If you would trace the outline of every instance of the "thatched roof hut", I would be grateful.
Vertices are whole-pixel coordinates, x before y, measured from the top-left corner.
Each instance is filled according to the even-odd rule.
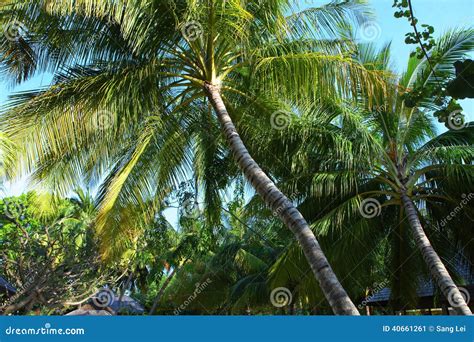
[[[416,309],[432,314],[433,310],[437,310],[440,313],[447,315],[455,315],[454,310],[450,307],[451,303],[439,293],[439,291],[436,285],[432,279],[423,279],[418,283],[417,294],[418,300]],[[462,287],[462,290],[465,294],[469,306],[474,310],[474,271],[469,261],[462,256],[458,256],[453,267],[458,277],[464,280],[465,284],[456,284]],[[379,308],[383,309],[389,307],[391,296],[391,289],[387,287],[371,295],[366,302],[366,303],[370,313],[370,308]],[[388,312],[394,314],[397,312]],[[400,312],[403,313],[405,309]]]
[[[86,309],[82,309],[82,308],[73,311],[65,315],[68,316],[111,316],[113,315],[109,312],[105,310],[96,310],[90,309],[92,310]]]
[[[82,315],[105,316],[121,314],[136,315],[141,315],[145,313],[144,307],[139,302],[127,295],[119,296],[109,289],[103,289],[93,296],[86,304],[82,305],[77,309],[67,314],[68,315]]]

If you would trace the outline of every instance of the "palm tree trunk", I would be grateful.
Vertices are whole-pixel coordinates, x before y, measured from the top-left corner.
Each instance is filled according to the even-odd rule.
[[[315,276],[319,283],[324,294],[335,314],[342,315],[359,315],[358,311],[337,278],[326,258],[315,236],[304,218],[288,198],[278,189],[274,183],[263,171],[250,155],[239,135],[232,121],[221,96],[219,87],[207,83],[204,87],[209,100],[215,111],[228,144],[241,170],[264,201],[280,218],[293,233],[298,241]]]
[[[149,315],[153,315],[155,312],[159,302],[164,292],[176,273],[177,272],[177,268],[173,268],[173,269],[164,282],[155,298],[153,305],[149,312]]]
[[[406,212],[410,227],[412,228],[416,243],[422,254],[424,260],[428,266],[431,273],[437,284],[447,299],[451,299],[456,301],[456,305],[451,304],[458,314],[465,315],[472,315],[472,313],[459,290],[452,279],[442,261],[433,248],[428,238],[425,233],[420,221],[415,205],[406,192],[402,191],[401,195],[401,199]]]

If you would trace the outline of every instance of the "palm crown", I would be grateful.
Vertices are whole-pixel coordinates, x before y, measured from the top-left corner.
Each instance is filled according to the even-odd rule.
[[[5,22],[13,18],[24,26],[11,37],[6,36],[1,46],[3,72],[10,73],[19,82],[35,72],[49,70],[55,74],[53,85],[47,89],[16,95],[4,114],[7,133],[23,146],[23,161],[16,170],[32,172],[35,180],[48,183],[65,192],[84,179],[101,184],[99,198],[99,212],[96,224],[106,258],[119,254],[127,243],[136,239],[143,222],[152,217],[172,188],[191,174],[201,182],[209,214],[219,206],[218,189],[229,184],[220,177],[214,179],[216,163],[235,172],[235,167],[230,165],[230,150],[250,183],[272,209],[280,208],[278,215],[296,236],[326,297],[337,313],[358,313],[340,285],[305,220],[294,206],[279,190],[250,155],[237,132],[240,119],[266,117],[280,107],[283,100],[295,107],[309,99],[366,97],[368,108],[386,94],[386,82],[389,78],[386,68],[371,68],[353,57],[354,45],[339,34],[347,28],[348,21],[361,22],[364,9],[358,2],[336,1],[325,7],[305,10],[294,15],[285,16],[292,9],[290,1],[277,0],[269,1],[206,0],[198,1],[84,1],[50,3],[41,1],[20,2],[9,1],[4,5],[0,21]],[[411,196],[410,182],[400,176],[408,176],[405,154],[406,140],[392,140],[387,150],[365,131],[360,149],[368,146],[382,154],[385,163],[376,171],[386,176],[382,184],[399,186]],[[224,136],[217,135],[219,123]],[[387,193],[384,187],[376,193]]]
[[[247,108],[245,114],[254,115],[272,110],[265,99],[282,99],[297,101],[304,98],[362,93],[371,97],[375,85],[383,82],[384,78],[377,72],[367,70],[348,53],[351,44],[337,34],[347,26],[348,21],[361,21],[365,10],[358,2],[336,1],[325,7],[309,9],[291,16],[285,16],[292,8],[290,1],[216,1],[108,1],[94,2],[85,1],[61,1],[54,4],[35,1],[24,3],[13,1],[6,3],[2,12],[2,23],[14,19],[24,26],[2,44],[3,70],[21,81],[36,71],[52,70],[56,78],[49,89],[21,94],[14,98],[5,114],[9,134],[23,143],[25,162],[21,166],[32,172],[36,180],[47,181],[64,192],[83,178],[98,182],[108,173],[101,189],[97,229],[102,239],[106,258],[119,252],[137,231],[136,227],[143,217],[151,217],[156,208],[149,205],[151,198],[158,207],[171,188],[191,170],[191,164],[203,168],[194,173],[204,181],[206,202],[215,206],[217,193],[211,190],[212,180],[205,176],[212,162],[220,161],[227,166],[221,139],[213,136],[217,122],[210,109],[211,104],[225,130],[227,141],[242,168],[269,205],[286,204],[281,217],[300,239],[306,239],[308,257],[313,256],[314,273],[329,271],[326,284],[326,291],[339,301],[347,299],[319,248],[305,221],[266,176],[260,177],[259,168],[247,152],[241,140],[233,133],[235,129],[226,108],[233,114],[235,108]],[[210,143],[212,154],[207,150]]]
[[[279,186],[287,192],[297,194],[295,198],[323,246],[333,246],[327,253],[338,274],[347,274],[341,280],[353,295],[360,293],[360,283],[372,287],[374,278],[391,279],[392,298],[397,305],[415,301],[419,274],[427,273],[410,232],[405,206],[402,197],[404,193],[416,204],[417,213],[427,234],[452,274],[456,275],[455,265],[459,257],[470,257],[472,232],[467,232],[462,222],[469,221],[473,214],[468,204],[473,190],[473,123],[451,124],[451,130],[437,136],[430,110],[437,110],[436,98],[423,98],[423,106],[412,108],[405,106],[404,90],[409,89],[414,83],[425,82],[433,76],[431,67],[412,57],[407,71],[401,78],[391,97],[386,98],[383,107],[362,102],[359,106],[351,106],[346,103],[325,103],[303,108],[292,118],[290,126],[275,137],[275,132],[260,133],[260,139],[254,139],[259,148],[256,155],[263,159],[269,155],[280,160],[282,165],[295,165],[291,174],[283,167],[273,170],[280,180]],[[300,248],[296,244],[280,257],[272,268],[274,286],[282,286],[297,282],[303,296],[313,303],[321,301],[314,291],[314,281],[307,277],[307,269],[294,266],[304,264]],[[435,52],[440,58],[434,66],[434,72],[448,72],[451,61],[472,50],[473,38],[471,30],[451,31],[441,38]],[[390,45],[378,52],[370,46],[361,46],[359,50],[359,59],[372,67],[386,69],[390,64]],[[366,270],[381,270],[380,262],[391,265],[388,269],[397,271],[384,274],[372,274]],[[255,128],[247,127],[249,134],[259,137]],[[262,140],[274,142],[263,145]],[[351,249],[350,256],[346,252],[347,248]]]

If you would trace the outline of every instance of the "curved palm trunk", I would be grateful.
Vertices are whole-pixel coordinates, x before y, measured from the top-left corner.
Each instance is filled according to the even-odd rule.
[[[171,273],[172,274],[169,274],[167,278],[161,287],[157,295],[156,296],[154,301],[152,307],[149,312],[149,315],[153,315],[155,312],[157,308],[159,302],[166,289],[175,275],[177,271],[176,267],[175,269],[174,267]]]
[[[223,101],[218,87],[207,83],[204,88],[215,111],[228,144],[240,168],[255,189],[271,209],[278,214],[280,218],[293,233],[298,241],[314,274],[320,285],[324,294],[335,314],[342,315],[359,315],[358,311],[337,278],[329,264],[315,236],[304,218],[291,202],[276,186],[252,158],[236,130]]]
[[[425,233],[418,216],[416,207],[406,192],[402,192],[401,197],[402,202],[407,214],[407,217],[411,228],[412,228],[416,243],[422,254],[424,260],[428,266],[431,274],[444,295],[448,300],[451,299],[456,301],[457,305],[453,307],[459,315],[472,315],[472,313],[459,290],[452,279],[442,261],[433,248],[428,238]]]

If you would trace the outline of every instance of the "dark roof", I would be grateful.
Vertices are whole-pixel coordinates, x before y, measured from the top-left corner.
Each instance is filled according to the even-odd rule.
[[[0,275],[0,291],[1,291],[5,290],[11,293],[15,293],[16,291],[16,289],[9,283],[3,278]]]
[[[105,310],[86,310],[79,309],[75,310],[66,314],[66,316],[112,316],[112,314]]]
[[[116,312],[124,311],[133,314],[143,314],[145,311],[143,307],[139,302],[132,298],[126,295],[124,295],[121,300],[122,301],[119,301],[120,297],[119,296],[115,296],[113,301],[111,305],[108,306]]]
[[[372,303],[388,301],[390,299],[391,293],[391,289],[387,287],[373,294],[367,298],[366,302],[368,303]]]
[[[460,257],[457,258],[457,263],[454,268],[458,276],[463,279],[469,285],[474,285],[474,273],[469,261],[467,259]],[[428,280],[424,280],[419,283],[417,290],[417,296],[420,298],[425,297],[429,297],[434,296],[436,289],[434,282],[430,279]],[[391,294],[391,288],[386,287],[368,297],[366,301],[368,303],[372,303],[385,302],[389,301]]]
[[[120,299],[120,295],[115,294],[112,290],[107,287],[105,287],[98,292],[90,299],[89,303],[97,309],[99,310],[104,308],[104,304],[109,309],[115,313],[123,313],[139,315],[144,314],[145,310],[143,306],[136,300],[129,296],[125,294]],[[101,302],[101,298],[106,300],[106,302],[99,306],[97,302]]]
[[[431,279],[427,281],[423,281],[418,285],[417,292],[417,297],[428,297],[432,296],[435,292],[435,287]],[[368,298],[367,303],[384,302],[389,300],[391,295],[391,288],[386,287],[372,295]]]

